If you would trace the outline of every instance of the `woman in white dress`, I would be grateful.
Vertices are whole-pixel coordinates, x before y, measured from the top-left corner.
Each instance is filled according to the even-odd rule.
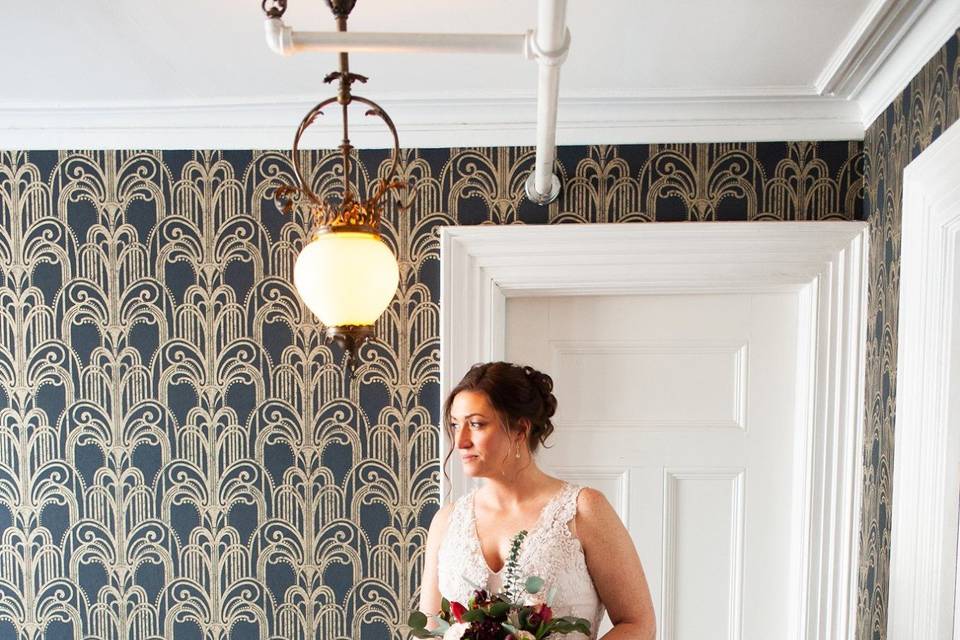
[[[543,472],[533,456],[554,429],[551,420],[557,405],[550,376],[533,369],[502,362],[475,365],[449,394],[444,407],[444,418],[454,449],[459,456],[466,476],[485,479],[483,485],[452,503],[445,504],[434,517],[429,530],[419,609],[429,616],[439,612],[442,597],[465,604],[478,585],[493,593],[501,590],[504,566],[508,557],[512,538],[522,529],[528,532],[519,549],[518,562],[520,576],[538,575],[549,588],[556,588],[552,607],[555,616],[573,615],[589,620],[594,638],[606,608],[613,626],[603,640],[652,640],[655,636],[655,615],[643,568],[628,531],[602,493],[592,488],[574,486]],[[584,636],[570,633],[568,640]]]

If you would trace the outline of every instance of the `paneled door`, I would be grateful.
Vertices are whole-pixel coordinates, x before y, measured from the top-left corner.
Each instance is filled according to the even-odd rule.
[[[798,472],[803,448],[797,399],[799,363],[810,361],[798,336],[800,306],[795,292],[745,294],[518,297],[507,300],[505,358],[537,367],[554,377],[559,405],[551,448],[540,453],[540,464],[550,473],[603,491],[627,525],[637,547],[650,584],[658,616],[658,637],[664,640],[755,640],[790,637],[798,622],[789,618],[801,593],[804,497]]]

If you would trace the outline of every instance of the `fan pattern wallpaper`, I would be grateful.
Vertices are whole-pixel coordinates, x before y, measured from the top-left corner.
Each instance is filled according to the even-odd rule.
[[[889,576],[892,489],[894,454],[894,434],[900,258],[902,182],[904,168],[960,117],[960,59],[958,53],[959,29],[867,130],[864,143],[867,183],[864,202],[864,214],[870,225],[870,281],[868,285],[868,334],[866,376],[865,468],[861,539],[860,596],[858,607],[858,639],[886,639],[887,603],[886,598]]]
[[[351,380],[343,376],[339,353],[324,345],[319,326],[292,290],[292,263],[306,236],[306,219],[279,213],[269,196],[280,181],[291,179],[290,154],[273,152],[8,152],[0,155],[0,584],[0,638],[97,638],[105,640],[260,638],[365,639],[400,637],[398,625],[416,601],[426,529],[439,504],[438,353],[439,228],[444,225],[685,220],[846,219],[862,209],[863,161],[860,143],[830,142],[562,148],[563,196],[547,209],[529,203],[519,194],[533,161],[532,149],[502,148],[405,151],[402,177],[417,181],[414,206],[387,214],[383,234],[402,264],[400,290],[376,329],[383,341],[363,349],[364,362]],[[304,153],[306,171],[319,193],[336,188],[339,166],[336,153]],[[385,152],[362,152],[355,179],[366,191],[387,165]]]

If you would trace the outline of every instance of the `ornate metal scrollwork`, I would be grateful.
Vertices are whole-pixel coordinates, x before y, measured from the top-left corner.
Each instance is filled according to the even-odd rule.
[[[287,0],[262,0],[261,7],[268,18],[281,18],[284,14],[287,8]]]
[[[346,231],[362,231],[378,235],[382,209],[382,199],[388,191],[406,188],[405,184],[396,179],[399,167],[399,143],[396,128],[388,114],[376,103],[363,97],[350,95],[350,101],[364,104],[370,107],[364,115],[378,117],[385,123],[393,138],[392,161],[386,178],[379,179],[375,193],[368,199],[359,199],[355,197],[348,183],[346,169],[344,176],[344,194],[339,202],[323,199],[312,190],[303,176],[299,150],[301,138],[306,131],[323,112],[324,108],[338,101],[338,97],[330,97],[313,107],[303,118],[297,130],[292,147],[292,158],[297,185],[280,185],[274,192],[274,198],[282,211],[289,212],[299,204],[310,207],[315,226],[314,233],[339,230]],[[352,147],[348,141],[340,145],[341,152],[348,163]]]
[[[314,224],[313,234],[331,231],[361,231],[378,235],[382,208],[382,199],[388,191],[405,188],[405,184],[395,179],[398,174],[399,160],[399,142],[396,127],[386,111],[375,102],[352,94],[352,86],[355,82],[366,83],[367,76],[349,72],[348,54],[340,53],[340,68],[324,76],[324,83],[338,82],[338,95],[326,99],[316,105],[305,115],[296,131],[292,147],[292,158],[297,185],[280,185],[274,192],[274,198],[282,211],[289,212],[297,205],[309,206]],[[321,199],[310,187],[302,173],[299,150],[301,138],[305,132],[323,112],[323,108],[335,103],[342,106],[343,136],[340,148],[343,165],[343,194],[339,202]],[[379,117],[387,126],[393,139],[392,161],[386,178],[380,179],[373,195],[365,200],[355,197],[349,183],[352,146],[349,139],[348,108],[354,101],[369,107],[364,115]],[[326,0],[336,17],[339,31],[346,31],[346,20],[355,4],[355,0]],[[264,0],[264,9],[270,16],[267,3],[278,3],[280,14],[286,9],[286,0]]]

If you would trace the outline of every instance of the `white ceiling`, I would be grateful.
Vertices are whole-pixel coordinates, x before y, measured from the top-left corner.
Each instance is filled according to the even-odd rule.
[[[870,84],[901,82],[883,70],[892,65],[902,76],[917,57],[932,54],[960,22],[960,0],[568,0],[571,49],[562,70],[558,136],[561,143],[752,139],[857,139],[887,93],[897,90]],[[81,147],[288,147],[296,123],[308,106],[333,93],[320,79],[337,66],[333,53],[307,53],[282,58],[265,45],[260,0],[87,0],[83,2],[7,2],[0,26],[0,56],[6,62],[0,100],[0,148]],[[450,146],[474,144],[532,144],[537,65],[519,56],[444,54],[351,54],[351,70],[371,77],[360,93],[381,103],[395,117],[403,146]],[[350,20],[351,31],[521,33],[536,25],[536,2],[509,0],[359,0]],[[322,0],[290,0],[284,22],[298,31],[332,31],[334,22]],[[357,136],[361,145],[376,146],[387,141],[378,131],[361,128]]]

